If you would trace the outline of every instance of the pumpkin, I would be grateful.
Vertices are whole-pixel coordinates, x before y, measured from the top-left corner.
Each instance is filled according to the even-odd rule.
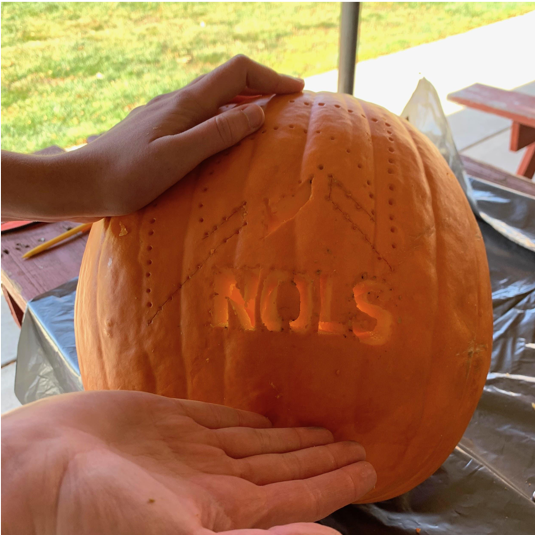
[[[482,236],[463,192],[439,151],[415,127],[380,107],[343,94],[305,93],[257,98],[267,117],[262,128],[230,149],[211,157],[149,206],[129,216],[106,218],[93,225],[83,260],[77,292],[75,326],[81,373],[85,389],[132,389],[226,405],[266,415],[277,426],[323,426],[331,430],[337,440],[358,440],[378,473],[377,487],[361,501],[372,502],[392,498],[418,485],[440,466],[461,438],[480,397],[489,366],[492,337],[492,312],[489,273]]]

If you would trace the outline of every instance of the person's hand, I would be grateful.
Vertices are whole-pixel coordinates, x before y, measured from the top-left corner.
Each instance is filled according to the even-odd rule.
[[[264,121],[263,109],[256,104],[243,104],[220,113],[220,108],[240,96],[248,95],[293,93],[301,91],[304,86],[303,80],[280,74],[243,56],[237,56],[213,71],[198,78],[182,89],[156,97],[147,104],[135,109],[121,122],[89,144],[77,150],[56,156],[27,156],[2,152],[2,170],[4,175],[2,209],[4,220],[21,218],[48,221],[67,219],[82,221],[94,221],[106,216],[129,214],[145,206],[192,170],[206,158],[235,144],[258,129]]]
[[[255,104],[243,104],[218,115],[218,110],[238,95],[291,93],[301,91],[304,85],[303,81],[280,74],[243,56],[237,56],[210,73],[200,77],[178,91],[158,96],[145,105],[133,110],[127,118],[95,141],[73,154],[96,170],[94,175],[101,205],[95,206],[95,216],[127,214],[143,207],[210,156],[235,144],[258,129],[263,124],[264,116],[262,108]]]
[[[335,535],[335,530],[311,523],[288,524],[294,522],[313,522],[360,498],[374,486],[376,478],[373,468],[366,462],[363,447],[353,442],[334,443],[330,431],[318,428],[276,429],[262,416],[217,405],[167,398],[140,392],[115,391],[68,394],[37,402],[2,416],[2,534],[107,535],[207,535],[215,533],[255,535],[268,528],[275,535]]]

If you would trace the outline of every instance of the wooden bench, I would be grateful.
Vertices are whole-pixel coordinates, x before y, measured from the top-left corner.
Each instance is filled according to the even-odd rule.
[[[1,278],[2,290],[16,323],[20,326],[27,302],[35,297],[56,287],[78,276],[87,238],[87,234],[80,235],[60,243],[48,250],[27,260],[22,259],[22,255],[27,251],[43,242],[53,238],[80,224],[66,221],[54,223],[35,223],[29,226],[6,232],[2,234],[2,250],[1,255],[2,263]]]
[[[512,120],[512,128],[510,144],[510,150],[516,151],[528,147],[518,169],[517,174],[531,179],[535,173],[535,97],[514,91],[508,91],[480,84],[476,84],[448,95],[449,100],[463,105],[472,108]]]
[[[484,182],[488,182],[513,191],[517,192],[535,199],[535,182],[520,176],[513,175],[491,165],[473,159],[465,155],[461,155],[461,159],[466,173],[475,178]]]

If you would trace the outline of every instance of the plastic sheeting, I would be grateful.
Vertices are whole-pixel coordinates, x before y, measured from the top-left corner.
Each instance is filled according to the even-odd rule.
[[[458,180],[466,195],[475,214],[488,223],[499,232],[513,241],[535,252],[535,221],[532,215],[535,208],[535,199],[495,186],[474,182],[473,178],[466,175],[450,129],[442,108],[437,92],[430,82],[422,78],[401,115],[428,137],[437,147],[448,163]]]
[[[422,80],[403,114],[438,146],[455,173],[476,212],[485,243],[490,267],[494,313],[494,341],[491,367],[481,400],[465,434],[455,450],[438,471],[415,489],[397,498],[382,503],[346,506],[321,522],[347,534],[444,534],[483,535],[488,534],[521,535],[535,534],[535,340],[535,199],[466,176],[435,91],[429,82]],[[74,303],[76,284],[74,280],[31,301],[24,318],[19,346],[15,393],[23,404],[48,396],[82,389],[76,355],[74,332]]]
[[[24,404],[46,397],[64,393],[83,390],[78,364],[74,333],[74,304],[77,278],[30,301],[24,316],[18,346],[15,385],[15,393],[20,402]]]

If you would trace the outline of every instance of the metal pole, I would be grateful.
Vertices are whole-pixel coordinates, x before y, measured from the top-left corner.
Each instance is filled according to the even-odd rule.
[[[343,93],[353,94],[355,73],[358,33],[360,2],[342,2],[341,9],[340,34],[339,61],[338,92]]]

